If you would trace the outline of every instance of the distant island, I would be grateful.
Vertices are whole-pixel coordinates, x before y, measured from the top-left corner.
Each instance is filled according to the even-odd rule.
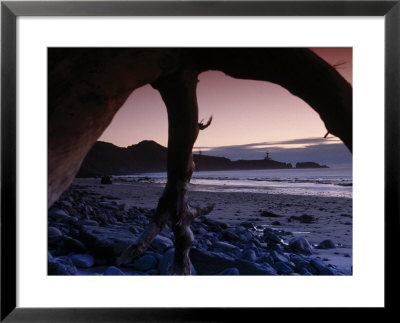
[[[167,167],[167,148],[153,141],[147,140],[134,145],[124,148],[116,146],[110,143],[99,141],[93,146],[85,158],[76,177],[91,177],[105,175],[127,175],[137,173],[160,172],[165,172]],[[289,169],[293,168],[292,164],[273,160],[269,157],[269,153],[266,153],[266,157],[261,160],[241,160],[233,161],[224,157],[218,157],[201,154],[193,154],[193,158],[196,165],[196,171],[236,170],[275,169]],[[295,168],[329,168],[325,165],[320,165],[314,162],[297,162]]]

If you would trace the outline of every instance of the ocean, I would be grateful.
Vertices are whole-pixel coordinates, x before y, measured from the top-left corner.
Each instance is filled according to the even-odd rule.
[[[280,194],[307,195],[352,198],[352,167],[345,168],[298,169],[283,169],[228,171],[204,171],[194,172],[192,177],[190,189],[198,191],[227,192],[245,192],[265,194]],[[113,176],[115,177],[129,179],[143,182],[147,181],[157,183],[166,184],[166,173],[144,173],[140,174],[123,176]]]

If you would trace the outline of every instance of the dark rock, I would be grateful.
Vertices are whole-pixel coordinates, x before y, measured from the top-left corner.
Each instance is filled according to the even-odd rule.
[[[238,249],[238,247],[234,245],[225,242],[219,241],[215,241],[213,245],[214,248],[218,248],[224,251],[231,251],[235,249]]]
[[[241,226],[248,229],[256,230],[256,229],[255,225],[252,222],[246,221],[242,222],[241,221],[240,226]]]
[[[238,226],[236,227],[235,228],[235,233],[240,234],[242,234],[246,232],[248,230],[244,227],[242,226]]]
[[[298,270],[301,275],[312,275],[308,270],[306,267],[302,267],[302,268]]]
[[[251,232],[247,231],[239,235],[241,241],[244,242],[250,242],[248,241],[252,240],[253,236]]]
[[[316,248],[321,249],[332,249],[336,248],[336,247],[332,240],[326,239],[328,240],[325,240],[320,243],[319,244]]]
[[[278,221],[273,221],[271,224],[274,225],[279,226],[282,224]]]
[[[234,267],[238,269],[241,275],[276,275],[276,271],[270,265],[265,263],[261,264],[252,263],[244,260],[238,260],[228,256],[202,250],[192,248],[190,252],[190,258],[194,266],[199,274],[215,274],[220,272],[228,268],[232,268]]]
[[[218,273],[217,275],[229,276],[232,275],[240,275],[239,270],[236,268],[228,268]]]
[[[93,266],[95,262],[93,256],[86,254],[76,254],[69,257],[71,258],[71,259],[75,266],[76,266],[79,268],[89,268]]]
[[[255,262],[257,258],[255,251],[251,249],[248,249],[243,252],[242,259],[252,262]]]
[[[315,218],[313,216],[304,214],[300,216],[300,223],[309,223],[307,224],[313,223],[315,222]]]
[[[154,256],[150,255],[144,255],[133,262],[132,265],[133,268],[142,271],[146,271],[150,269],[155,268],[157,265],[157,260]]]
[[[289,259],[280,253],[274,250],[270,252],[270,254],[274,260],[274,262],[279,262],[288,263],[289,261]]]
[[[111,266],[106,269],[106,270],[103,274],[103,275],[116,276],[125,275],[120,269],[114,266]]]
[[[223,233],[223,238],[228,241],[237,240],[241,239],[240,238],[237,234],[230,230],[224,230]]]
[[[293,254],[290,256],[290,260],[295,264],[297,272],[303,273],[300,271],[302,270],[308,266],[309,266],[309,261],[306,260],[300,256],[295,254]]]
[[[257,263],[267,263],[272,266],[273,266],[275,262],[272,256],[270,255],[266,255],[262,257],[260,257],[257,261]]]
[[[63,235],[63,234],[58,228],[54,227],[48,227],[48,241],[49,245],[54,245],[60,241]]]
[[[75,266],[70,258],[65,256],[60,256],[62,257],[59,257],[48,259],[48,275],[75,275],[77,274],[77,270]]]
[[[271,212],[265,211],[261,211],[260,214],[260,216],[265,217],[271,217],[275,218],[277,217],[281,217],[281,215],[278,215]]]
[[[303,237],[296,237],[298,238],[293,238],[293,239],[289,241],[289,247],[294,251],[299,252],[306,255],[310,255],[314,252],[312,252],[312,247],[307,240]]]
[[[64,247],[66,250],[80,253],[84,253],[87,251],[87,247],[81,242],[78,240],[77,240],[65,235],[63,238]]]
[[[112,227],[82,226],[79,236],[79,240],[83,242],[95,255],[103,258],[114,257],[119,256],[125,249],[127,247],[135,241],[138,238],[130,232],[127,228],[123,227]]]
[[[159,253],[163,253],[166,249],[171,247],[173,246],[173,242],[169,238],[161,236],[162,235],[157,235],[152,242],[151,246],[155,251]]]
[[[273,267],[279,274],[282,274],[287,275],[292,273],[295,271],[292,268],[285,263],[280,261],[279,261],[275,263]]]
[[[312,259],[310,262],[311,265],[318,270],[319,275],[335,275],[335,271],[320,260],[318,259]]]
[[[61,209],[56,208],[52,208],[54,209],[49,210],[48,216],[53,219],[59,221],[68,221],[68,220],[70,217],[70,215],[65,211]]]
[[[176,249],[172,248],[167,251],[166,251],[162,257],[161,261],[159,262],[158,269],[160,275],[170,275],[170,267],[172,266],[174,259],[174,254],[175,250]],[[191,265],[191,275],[196,275],[197,273],[192,263]]]
[[[112,184],[111,176],[102,176],[101,180],[101,184]]]
[[[91,226],[99,226],[99,223],[98,222],[94,220],[89,220],[87,219],[82,221],[82,225]]]
[[[274,230],[270,229],[271,228],[266,228],[263,233],[263,238],[266,242],[270,242],[281,243],[281,239],[282,240],[277,234],[275,234]]]

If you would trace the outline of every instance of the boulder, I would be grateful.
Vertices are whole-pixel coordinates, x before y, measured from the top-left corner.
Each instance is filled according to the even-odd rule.
[[[321,242],[319,244],[316,248],[321,249],[332,249],[336,248],[336,247],[333,241],[328,239],[326,240],[324,240]]]
[[[228,229],[223,231],[223,239],[228,241],[232,241],[239,240],[240,238],[236,233]]]
[[[120,269],[114,266],[111,266],[107,268],[103,274],[103,275],[110,276],[116,276],[125,275]]]
[[[215,241],[213,245],[214,248],[218,248],[224,251],[231,251],[235,249],[238,249],[238,247],[234,245],[225,242],[219,241]]]
[[[245,260],[252,262],[255,262],[257,258],[256,253],[253,249],[248,249],[244,251],[242,255],[242,259]]]
[[[142,271],[146,271],[156,267],[157,265],[157,260],[154,256],[150,255],[144,255],[136,260],[132,263],[132,267],[137,270]]]
[[[83,243],[78,240],[65,235],[63,238],[64,248],[69,251],[81,253],[85,253],[87,250],[87,248]]]
[[[53,208],[49,210],[48,214],[49,218],[50,218],[57,221],[67,221],[70,217],[70,215],[65,211],[61,209],[55,208]]]
[[[159,235],[157,235],[154,239],[151,244],[151,246],[155,251],[159,253],[163,253],[166,249],[170,248],[174,245],[173,244],[172,240],[166,237]]]
[[[323,261],[316,258],[310,261],[310,263],[313,267],[317,269],[319,275],[335,275],[336,273],[334,269],[329,267],[324,263],[323,262]]]
[[[158,266],[159,274],[162,275],[170,275],[170,267],[172,266],[174,258],[174,248],[172,248],[167,251],[164,254]],[[197,273],[192,263],[191,265],[191,275],[196,275]]]
[[[215,274],[220,272],[228,268],[237,268],[241,275],[277,275],[276,271],[268,264],[258,264],[243,260],[238,260],[234,258],[228,256],[215,253],[203,250],[192,248],[190,252],[190,258],[194,266],[197,270],[198,274],[204,275]]]
[[[239,270],[237,268],[233,267],[234,268],[228,268],[218,273],[217,275],[227,276],[236,275],[240,275]]]
[[[293,239],[289,241],[289,246],[293,251],[301,253],[306,255],[310,255],[313,253],[312,248],[312,247],[308,241],[303,237],[296,237],[298,238],[293,238]]]
[[[75,266],[79,268],[89,268],[93,266],[95,262],[94,257],[90,255],[86,254],[77,254],[70,256],[70,257]]]
[[[285,263],[280,261],[277,261],[273,266],[273,267],[279,274],[288,275],[294,272],[293,268],[292,268]]]
[[[65,256],[61,256],[61,257],[52,258],[48,258],[48,275],[75,275],[77,274],[77,270],[75,266],[70,258]]]
[[[94,255],[104,258],[115,257],[119,256],[125,249],[137,239],[137,236],[132,233],[129,229],[123,226],[111,226],[107,227],[87,226],[82,226],[79,235],[79,240],[83,242]]]

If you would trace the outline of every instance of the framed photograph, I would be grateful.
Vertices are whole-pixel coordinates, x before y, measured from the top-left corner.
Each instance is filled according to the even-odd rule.
[[[265,315],[268,309],[359,308],[393,309],[395,304],[389,290],[399,282],[393,265],[398,231],[399,106],[400,4],[396,1],[78,1],[3,1],[1,5],[1,187],[1,320],[12,322],[36,320],[57,322],[112,321],[235,321],[238,309],[249,315]]]

